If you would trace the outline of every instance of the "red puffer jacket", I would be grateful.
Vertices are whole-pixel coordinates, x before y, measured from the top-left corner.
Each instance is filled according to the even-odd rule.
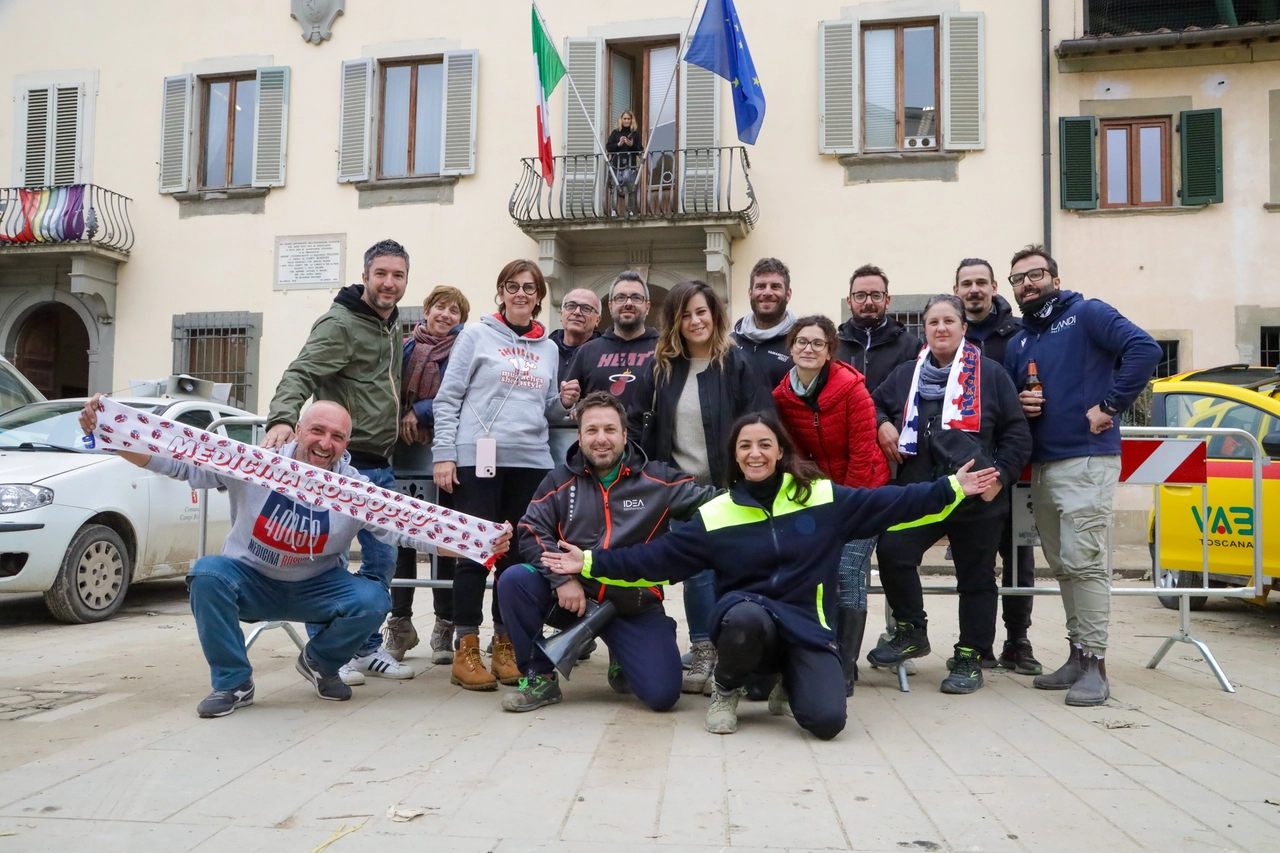
[[[884,485],[890,480],[888,463],[878,443],[875,407],[861,373],[841,361],[830,361],[827,383],[819,390],[817,410],[793,391],[789,374],[772,390],[778,413],[802,456],[809,458],[834,482],[843,486],[873,488]]]

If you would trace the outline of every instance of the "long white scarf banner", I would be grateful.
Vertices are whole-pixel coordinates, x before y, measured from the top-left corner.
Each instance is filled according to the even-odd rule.
[[[267,488],[306,505],[346,514],[369,530],[389,530],[421,550],[447,549],[490,568],[495,561],[494,544],[505,530],[504,525],[469,516],[374,485],[303,464],[294,459],[183,424],[172,422],[105,398],[100,398],[98,423],[92,434],[93,444],[106,450],[117,449],[174,459],[186,464]]]

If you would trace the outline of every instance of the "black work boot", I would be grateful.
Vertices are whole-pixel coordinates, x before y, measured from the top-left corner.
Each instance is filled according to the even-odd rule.
[[[868,661],[874,665],[882,667],[890,667],[898,665],[909,659],[927,656],[931,651],[926,628],[922,627],[918,628],[910,623],[898,622],[894,636],[888,642],[877,647],[868,653]]]
[[[863,610],[856,610],[852,608],[843,607],[839,609],[838,643],[846,689],[846,697],[852,697],[854,690],[854,686],[858,678],[857,663],[865,631],[867,612]]]
[[[1080,648],[1071,644],[1069,657],[1062,667],[1052,673],[1036,676],[1033,682],[1034,688],[1050,690],[1065,690],[1070,688],[1079,678],[1083,672],[1081,664],[1082,652]]]
[[[1106,676],[1105,661],[1090,653],[1083,653],[1081,660],[1082,673],[1066,694],[1066,704],[1074,706],[1095,706],[1103,704],[1109,697],[1109,684]]]
[[[1007,640],[1004,644],[998,663],[1007,669],[1021,675],[1031,675],[1038,676],[1042,674],[1043,668],[1040,662],[1034,657],[1032,645],[1027,637],[1015,640]]]
[[[983,679],[980,653],[976,650],[964,647],[957,647],[949,663],[949,674],[941,683],[941,692],[951,694],[971,694],[983,686]]]

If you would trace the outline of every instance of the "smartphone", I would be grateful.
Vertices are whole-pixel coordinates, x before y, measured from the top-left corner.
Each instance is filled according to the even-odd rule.
[[[476,443],[476,464],[475,469],[477,478],[492,478],[496,476],[496,454],[497,446],[496,439],[489,437],[480,437]]]

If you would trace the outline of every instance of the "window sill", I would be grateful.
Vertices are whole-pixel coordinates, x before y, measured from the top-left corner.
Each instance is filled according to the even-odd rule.
[[[1265,211],[1270,212],[1280,212],[1280,203],[1276,202],[1271,202],[1267,203],[1264,203],[1263,207]]]
[[[1101,208],[1089,210],[1078,210],[1074,211],[1078,216],[1088,218],[1099,217],[1104,218],[1152,215],[1161,216],[1191,214],[1199,212],[1211,206],[1205,203],[1204,205],[1181,205],[1157,207],[1109,208]]]
[[[252,214],[261,214],[265,212],[265,199],[269,192],[270,188],[242,187],[225,189],[208,189],[192,192],[174,193],[173,197],[179,204],[179,219],[207,215]]]
[[[358,206],[362,209],[385,206],[411,204],[453,204],[453,187],[458,183],[458,176],[424,176],[359,182],[354,184],[359,194]]]
[[[958,180],[958,164],[966,152],[938,150],[920,150],[916,151],[872,152],[844,155],[838,158],[839,163],[846,168],[846,185],[876,182],[903,181],[932,181],[953,182]]]

